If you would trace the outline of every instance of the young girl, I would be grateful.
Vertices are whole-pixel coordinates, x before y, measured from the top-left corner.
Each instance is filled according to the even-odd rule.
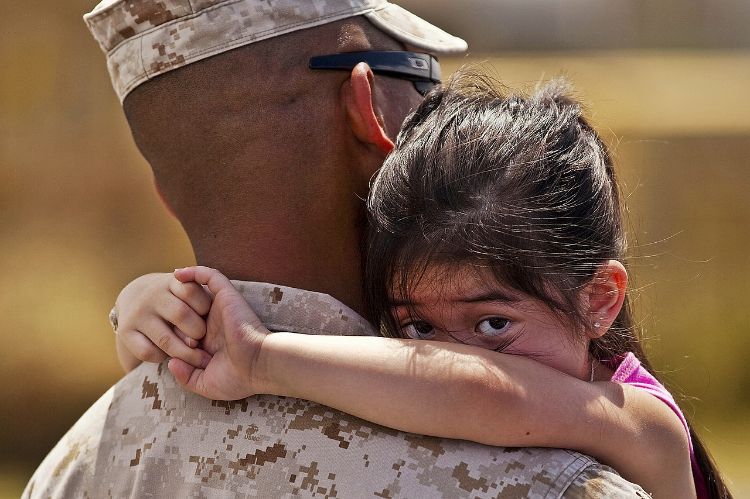
[[[368,202],[370,223],[366,283],[373,318],[379,320],[385,338],[269,334],[227,278],[212,269],[197,267],[177,270],[174,275],[148,275],[130,284],[118,299],[119,315],[129,334],[120,331],[122,364],[130,369],[141,360],[160,360],[164,354],[155,347],[167,320],[185,342],[168,365],[178,381],[199,394],[217,399],[237,399],[260,393],[306,398],[397,430],[504,446],[541,446],[571,448],[598,458],[657,497],[731,497],[710,459],[667,390],[648,372],[649,366],[636,335],[626,294],[627,274],[622,262],[626,248],[620,200],[611,159],[606,147],[559,82],[547,85],[530,97],[503,96],[483,79],[463,76],[430,93],[402,127],[395,148],[375,179]],[[175,295],[185,303],[175,308]]]

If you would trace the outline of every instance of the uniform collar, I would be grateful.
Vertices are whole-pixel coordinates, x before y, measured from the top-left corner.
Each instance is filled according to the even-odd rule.
[[[330,295],[301,289],[266,283],[235,280],[231,282],[243,296],[264,324],[272,331],[284,331],[318,335],[339,335],[372,336],[377,335],[376,329],[366,320],[350,308]]]

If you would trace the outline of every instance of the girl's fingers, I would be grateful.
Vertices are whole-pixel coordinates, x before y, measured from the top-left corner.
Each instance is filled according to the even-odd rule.
[[[158,363],[166,359],[167,355],[161,350],[145,335],[139,331],[133,330],[129,330],[120,334],[124,346],[129,351],[138,359],[145,362]]]
[[[218,270],[203,266],[197,266],[176,270],[175,275],[180,281],[189,277],[196,283],[207,287],[214,297],[213,303],[224,302],[221,306],[228,315],[222,320],[232,322],[242,322],[253,327],[257,332],[264,333],[268,332],[258,317],[242,296],[234,287],[230,280]]]
[[[194,348],[198,346],[198,341],[190,337],[180,330],[178,327],[174,326],[173,329],[176,335],[190,348]]]
[[[212,298],[206,289],[200,285],[192,281],[182,282],[177,279],[170,279],[169,288],[172,294],[190,306],[198,315],[205,316],[209,311],[211,306]]]
[[[186,268],[175,269],[173,274],[178,281],[182,282],[187,282],[194,281],[194,271],[195,267],[184,267]]]
[[[170,294],[169,296],[159,307],[158,314],[159,316],[179,329],[186,335],[196,340],[202,339],[206,333],[206,322],[198,313],[181,299]]]
[[[221,291],[230,289],[236,291],[228,278],[215,269],[203,266],[194,266],[176,270],[174,274],[176,278],[182,282],[191,280],[202,285],[206,285],[211,293],[215,296]]]
[[[148,332],[148,336],[152,343],[164,352],[167,356],[180,359],[196,367],[205,367],[212,357],[202,349],[188,347],[182,339],[173,331],[171,327],[161,320],[154,320],[149,325]]]
[[[186,389],[207,398],[211,398],[209,393],[205,388],[204,378],[205,370],[202,368],[196,368],[179,359],[172,358],[169,362],[167,367],[174,376],[177,382]]]
[[[185,362],[179,359],[173,358],[168,363],[168,368],[180,385],[186,386],[196,368]]]

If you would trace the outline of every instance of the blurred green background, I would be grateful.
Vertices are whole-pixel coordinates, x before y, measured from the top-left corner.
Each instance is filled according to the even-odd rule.
[[[746,97],[750,84],[750,3],[743,0],[680,0],[601,2],[590,0],[476,0],[472,1],[402,0],[400,4],[467,39],[473,49],[468,58],[444,59],[447,72],[466,62],[482,62],[509,85],[530,88],[540,79],[566,74],[616,153],[629,203],[636,305],[652,357],[712,450],[738,498],[750,494],[747,450],[750,446],[750,371],[744,367],[750,352],[750,258],[748,254],[750,215],[750,106]],[[30,0],[21,7],[9,6],[0,17],[0,242],[5,283],[0,289],[2,347],[0,357],[0,497],[16,497],[38,462],[81,413],[121,375],[106,317],[120,287],[139,274],[191,264],[193,256],[179,225],[163,211],[153,192],[148,166],[136,151],[106,72],[104,59],[79,18],[94,5],[89,1]]]

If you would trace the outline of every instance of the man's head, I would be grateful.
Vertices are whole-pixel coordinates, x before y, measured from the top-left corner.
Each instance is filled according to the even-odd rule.
[[[362,198],[366,195],[369,179],[387,154],[403,119],[422,99],[412,82],[402,76],[374,75],[367,65],[360,64],[343,71],[310,69],[311,57],[346,52],[407,50],[437,54],[463,52],[466,43],[383,0],[106,0],[85,19],[107,54],[113,84],[122,101],[136,143],[153,168],[155,180],[162,197],[186,229],[200,263],[216,266],[238,278],[261,278],[230,263],[240,259],[249,262],[281,252],[297,277],[312,260],[323,268],[327,259],[343,262],[358,256],[357,239],[361,233]],[[304,283],[280,279],[275,282],[303,287]]]
[[[323,194],[331,188],[329,169],[346,161],[357,185],[354,191],[365,196],[368,178],[380,164],[389,146],[367,120],[372,114],[388,137],[394,138],[405,115],[422,99],[410,81],[394,78],[374,77],[361,67],[348,71],[313,71],[308,68],[308,60],[315,55],[370,50],[402,50],[403,46],[359,16],[247,45],[169,72],[133,90],[126,98],[123,105],[137,144],[152,166],[159,189],[180,219],[214,199],[225,207],[235,194],[240,197],[263,192],[285,192],[297,198]]]

